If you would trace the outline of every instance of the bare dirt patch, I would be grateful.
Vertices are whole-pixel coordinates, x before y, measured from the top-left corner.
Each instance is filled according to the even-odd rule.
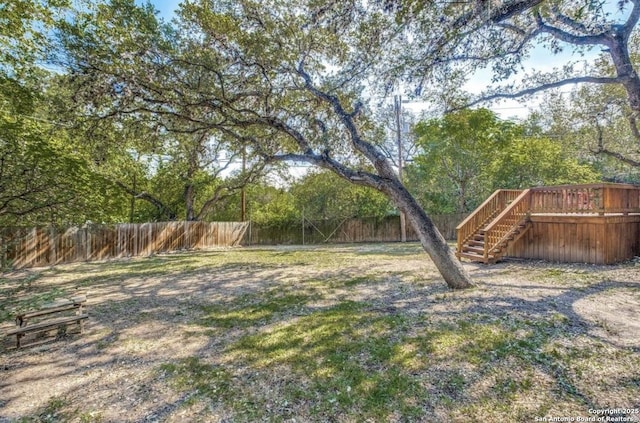
[[[465,264],[478,286],[463,292],[449,291],[428,258],[415,243],[313,247],[280,247],[185,253],[108,263],[90,263],[1,274],[2,326],[9,327],[14,311],[37,306],[57,296],[86,292],[90,317],[84,335],[71,334],[18,350],[10,349],[13,340],[6,340],[0,354],[0,421],[142,422],[147,421],[481,421],[535,421],[535,417],[595,416],[589,410],[640,409],[640,263],[630,262],[614,266],[574,265],[511,260],[491,266]],[[640,421],[638,414],[616,414],[620,416]]]

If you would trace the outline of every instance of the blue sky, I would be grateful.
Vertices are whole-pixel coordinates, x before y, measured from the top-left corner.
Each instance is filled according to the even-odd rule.
[[[163,18],[169,20],[173,17],[173,13],[178,7],[182,0],[153,0],[151,2],[160,13]],[[142,1],[138,1],[138,3],[142,3]]]

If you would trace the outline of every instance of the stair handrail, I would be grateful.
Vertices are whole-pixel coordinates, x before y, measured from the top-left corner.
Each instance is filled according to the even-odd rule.
[[[497,190],[479,206],[466,218],[456,227],[458,251],[462,248],[462,245],[470,239],[486,222],[498,209],[498,205],[500,209],[504,208],[507,202],[508,194],[521,192],[521,190],[512,190],[501,189]]]
[[[485,231],[484,258],[488,260],[489,252],[496,248],[522,220],[528,216],[530,211],[530,189],[526,189],[521,192],[519,196],[498,215],[490,224],[486,226]]]

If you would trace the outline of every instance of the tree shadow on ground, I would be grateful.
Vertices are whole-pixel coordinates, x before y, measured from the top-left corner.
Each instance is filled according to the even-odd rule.
[[[55,379],[66,381],[51,396],[30,408],[30,416],[42,416],[58,404],[57,415],[72,420],[104,408],[104,419],[122,412],[139,420],[175,420],[185,411],[202,420],[216,414],[235,421],[302,419],[330,421],[361,420],[454,421],[481,415],[515,421],[531,421],[534,416],[565,408],[585,416],[588,409],[612,406],[640,407],[639,365],[615,376],[615,369],[598,377],[590,366],[580,376],[576,370],[596,359],[603,365],[614,365],[617,360],[638,360],[638,348],[621,345],[588,316],[578,311],[577,303],[622,290],[638,290],[639,282],[604,280],[585,286],[555,286],[551,283],[490,282],[483,274],[475,290],[451,293],[440,280],[417,285],[398,276],[397,283],[389,283],[390,274],[355,275],[345,268],[311,274],[293,273],[277,263],[254,264],[237,261],[198,273],[187,271],[147,279],[146,265],[126,267],[133,270],[129,277],[93,280],[92,287],[96,292],[86,335],[52,343],[47,349],[18,351],[2,354],[8,366],[0,390],[4,408],[23,400],[30,384],[44,385]],[[621,404],[608,403],[605,390],[626,391]],[[33,353],[52,357],[47,365],[31,363]],[[81,276],[66,283],[72,286],[92,279]],[[87,373],[82,382],[73,382],[74,377]],[[98,383],[102,390],[87,389]]]

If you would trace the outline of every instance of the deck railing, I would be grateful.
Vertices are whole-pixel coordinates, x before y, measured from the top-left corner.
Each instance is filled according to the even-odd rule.
[[[470,215],[456,227],[457,233],[457,238],[458,246],[462,245],[474,235],[474,233],[484,226],[518,196],[523,191],[519,190],[497,190]]]
[[[591,184],[589,185],[573,185],[535,188],[531,189],[531,213],[574,214],[640,213],[640,187],[623,184]]]
[[[603,188],[604,208],[606,213],[621,213],[625,214],[634,213],[640,213],[640,187],[631,185],[621,186],[605,185]]]
[[[501,243],[507,239],[517,226],[526,219],[529,214],[531,195],[531,190],[528,189],[521,192],[516,199],[501,212],[485,229],[485,233],[484,256],[485,260],[489,258],[489,253],[500,246]]]
[[[598,184],[570,185],[532,188],[524,191],[516,190],[498,190],[456,228],[458,233],[458,252],[462,253],[468,250],[472,256],[479,246],[483,246],[485,262],[494,260],[511,241],[521,237],[529,222],[527,218],[531,215],[570,215],[583,216],[640,215],[640,185],[600,183]],[[476,233],[478,237],[471,241]]]

